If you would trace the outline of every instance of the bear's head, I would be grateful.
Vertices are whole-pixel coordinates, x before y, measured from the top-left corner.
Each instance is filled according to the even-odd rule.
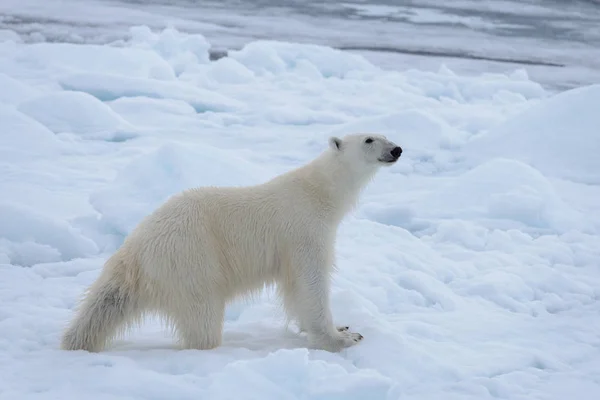
[[[350,134],[342,138],[334,137],[329,137],[329,145],[334,152],[339,152],[354,162],[361,162],[369,166],[389,166],[393,164],[398,160],[402,153],[401,147],[389,140],[384,135],[370,134]]]

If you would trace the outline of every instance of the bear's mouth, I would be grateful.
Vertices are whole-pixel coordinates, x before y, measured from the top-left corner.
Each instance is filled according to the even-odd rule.
[[[391,164],[395,163],[398,159],[399,158],[388,158],[384,159],[378,159],[378,161],[387,164]]]

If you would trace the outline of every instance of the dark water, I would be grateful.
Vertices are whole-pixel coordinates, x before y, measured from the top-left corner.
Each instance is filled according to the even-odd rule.
[[[180,30],[204,34],[214,47],[215,54],[220,54],[256,39],[270,39],[323,44],[360,53],[375,63],[387,68],[400,69],[414,68],[436,70],[442,62],[458,73],[509,72],[517,68],[525,68],[531,77],[554,91],[600,82],[600,1],[506,0],[378,0],[374,1],[248,0],[201,1],[197,0],[46,0],[3,0],[0,4],[0,27],[17,31],[28,41],[54,41],[106,43],[128,36],[128,26],[143,24],[156,28],[174,26]]]

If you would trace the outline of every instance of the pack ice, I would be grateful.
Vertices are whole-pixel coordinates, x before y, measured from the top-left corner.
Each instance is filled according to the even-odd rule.
[[[437,73],[417,70],[391,71],[374,66],[360,56],[319,46],[257,40],[215,62],[208,61],[209,42],[202,36],[134,27],[129,40],[117,46],[55,43],[24,44],[17,35],[0,35],[0,399],[287,399],[528,399],[600,399],[600,112],[600,84],[553,94],[530,80],[524,70],[461,77],[442,65]],[[337,354],[307,349],[305,337],[283,324],[283,315],[270,291],[251,301],[232,304],[227,309],[223,347],[208,351],[180,351],[159,321],[151,317],[103,353],[67,352],[57,349],[61,334],[85,288],[97,277],[102,264],[141,218],[176,191],[198,185],[243,185],[257,183],[309,161],[323,150],[329,136],[366,130],[386,135],[405,149],[401,163],[380,173],[365,192],[357,209],[340,227],[331,302],[335,320],[347,323],[366,337],[360,344]]]

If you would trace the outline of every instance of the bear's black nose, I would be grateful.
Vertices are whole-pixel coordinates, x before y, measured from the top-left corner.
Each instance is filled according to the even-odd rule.
[[[395,158],[399,158],[402,153],[402,151],[401,147],[397,146],[391,151],[391,155]]]

